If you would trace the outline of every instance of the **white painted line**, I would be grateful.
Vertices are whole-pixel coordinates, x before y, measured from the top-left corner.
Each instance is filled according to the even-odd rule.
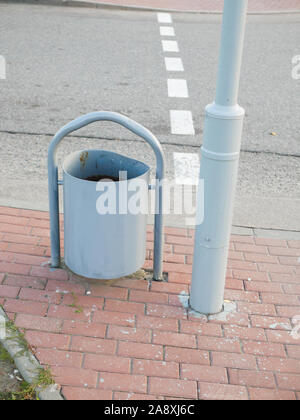
[[[174,37],[175,35],[175,31],[173,27],[163,26],[161,26],[160,29],[160,35],[163,36],[167,36]]]
[[[179,52],[179,49],[177,41],[162,40],[162,43],[163,51],[168,52]]]
[[[158,22],[161,23],[172,23],[172,16],[168,13],[157,13]]]
[[[167,71],[181,72],[184,71],[183,63],[182,62],[181,58],[165,57],[165,63]]]
[[[178,98],[187,98],[189,97],[187,83],[185,79],[168,79],[168,95],[169,97]]]
[[[172,134],[179,135],[195,135],[195,132],[193,123],[193,119],[191,111],[179,110],[171,110],[170,113],[171,126],[171,130]]]
[[[174,171],[175,183],[181,185],[198,185],[200,165],[199,156],[197,153],[180,153],[174,152],[173,156],[174,158]]]

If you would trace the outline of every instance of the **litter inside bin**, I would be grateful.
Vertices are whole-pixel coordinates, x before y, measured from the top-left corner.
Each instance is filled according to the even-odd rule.
[[[86,178],[85,179],[86,181],[99,182],[99,181],[106,182],[119,182],[119,177],[116,177],[108,175],[93,175]]]

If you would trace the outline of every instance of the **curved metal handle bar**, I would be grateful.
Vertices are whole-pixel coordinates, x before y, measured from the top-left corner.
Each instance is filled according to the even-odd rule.
[[[156,157],[156,178],[159,182],[156,189],[155,217],[154,236],[154,257],[153,276],[154,280],[162,280],[163,240],[163,183],[161,182],[164,178],[165,164],[164,153],[160,143],[154,135],[146,128],[134,121],[120,114],[112,112],[100,111],[102,112],[95,112],[84,115],[72,121],[60,129],[51,141],[48,152],[48,178],[49,200],[50,219],[51,241],[51,267],[59,267],[60,263],[60,238],[59,215],[58,175],[58,168],[56,158],[56,151],[59,144],[65,136],[94,122],[101,121],[107,121],[114,122],[126,128],[146,141],[152,148]]]

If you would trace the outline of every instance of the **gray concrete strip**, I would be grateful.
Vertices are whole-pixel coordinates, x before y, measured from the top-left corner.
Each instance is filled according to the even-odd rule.
[[[300,232],[291,230],[271,229],[267,229],[244,226],[232,225],[232,235],[252,236],[270,238],[275,238],[289,240],[300,240]],[[44,205],[40,205],[36,202],[31,202],[20,200],[15,200],[13,199],[9,200],[0,198],[0,206],[27,209],[25,210],[48,211],[48,207]],[[164,224],[168,227],[173,227],[186,228],[184,216],[170,215],[165,217]],[[148,224],[153,224],[153,217],[149,215]]]
[[[231,233],[234,235],[249,236],[253,236],[254,232],[253,228],[246,227],[240,226],[234,226],[233,224]]]
[[[267,229],[243,226],[232,225],[232,235],[253,236],[269,238],[276,238],[288,240],[300,240],[300,232],[291,230],[271,229]],[[43,211],[48,211],[48,206],[40,205],[36,202],[31,202],[20,200],[9,200],[0,198],[0,206],[19,208],[30,210]],[[172,227],[186,228],[184,221],[184,217],[176,215],[172,215],[168,216],[165,216],[165,226]],[[149,216],[148,221],[150,225],[154,223],[153,216]]]
[[[37,381],[38,377],[38,372],[43,368],[33,354],[33,353],[23,347],[20,343],[17,337],[15,337],[10,329],[6,327],[6,338],[1,338],[0,336],[0,341],[6,350],[14,360],[15,365],[26,382],[31,384]],[[54,385],[43,388],[40,387],[35,390],[40,400],[63,401],[64,399]],[[10,321],[0,305],[0,316],[4,318],[8,322]]]
[[[254,235],[258,237],[267,238],[281,239],[290,240],[299,240],[300,242],[300,232],[294,231],[277,230],[269,229],[254,229]]]
[[[299,183],[297,182],[300,165],[296,158],[275,158],[271,156],[259,157],[243,153],[241,159],[234,214],[233,225],[251,229],[261,229],[298,232],[300,224],[300,216]],[[0,187],[0,205],[37,210],[48,211],[47,164],[47,150],[50,138],[45,136],[11,135],[2,134],[0,140],[0,148],[6,151],[6,158],[2,160],[0,175],[2,181]],[[64,142],[58,152],[59,164],[60,169],[63,158],[74,150],[80,150],[84,147],[89,148],[99,148],[106,150],[112,150],[121,154],[130,156],[139,160],[143,156],[143,161],[154,169],[155,165],[153,153],[142,143],[137,143],[124,141],[102,141],[83,138],[72,138]],[[174,172],[173,151],[191,152],[191,148],[164,146],[167,161],[166,170],[166,176],[171,182],[174,178]],[[166,226],[186,227],[184,214],[178,215],[172,213],[165,218]],[[24,172],[19,170],[24,165]]]

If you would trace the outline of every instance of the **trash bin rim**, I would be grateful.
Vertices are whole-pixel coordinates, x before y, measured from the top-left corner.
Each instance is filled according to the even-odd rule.
[[[93,183],[97,183],[97,181],[89,181],[85,179],[80,178],[71,174],[66,167],[67,161],[69,159],[76,158],[74,157],[79,156],[83,153],[88,152],[102,152],[113,155],[116,157],[120,157],[132,162],[140,164],[144,166],[144,172],[137,176],[127,178],[127,180],[115,181],[116,184],[119,184],[133,180],[141,178],[145,178],[145,174],[146,176],[151,170],[150,166],[143,162],[136,159],[131,158],[125,155],[118,153],[102,149],[97,149],[91,148],[93,149],[84,149],[75,151],[67,155],[64,159],[62,164],[62,168],[64,176],[67,176],[74,179],[75,182],[79,182],[91,184]],[[106,184],[110,183],[110,181],[104,182],[106,181],[100,181]]]

